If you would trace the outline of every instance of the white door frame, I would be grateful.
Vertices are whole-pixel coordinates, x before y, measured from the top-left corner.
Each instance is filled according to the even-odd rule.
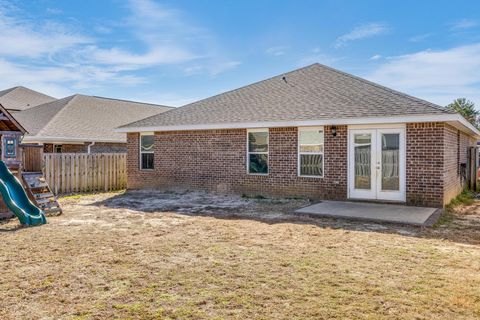
[[[364,125],[348,126],[348,167],[347,171],[348,181],[348,199],[359,199],[378,200],[406,202],[406,147],[405,124],[395,124],[393,125],[379,125],[371,126]],[[399,133],[400,137],[399,146],[400,152],[399,167],[400,171],[399,176],[399,191],[385,191],[381,190],[381,141],[379,138],[382,133]],[[371,141],[372,154],[371,169],[372,177],[370,190],[364,190],[354,189],[354,180],[355,176],[354,169],[354,147],[353,134],[362,132],[370,133],[372,138]]]

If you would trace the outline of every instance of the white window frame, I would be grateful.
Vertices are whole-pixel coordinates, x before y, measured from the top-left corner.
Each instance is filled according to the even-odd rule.
[[[141,142],[142,136],[153,136],[155,142],[155,136],[154,132],[141,132],[139,136],[139,169],[142,171],[154,171],[155,167],[155,163],[154,166],[152,169],[148,168],[146,169],[142,167],[143,162],[142,159],[142,154],[154,154],[154,147],[152,151],[142,151],[142,140]]]
[[[315,127],[298,127],[297,144],[297,173],[299,177],[316,178],[324,178],[325,172],[325,133],[324,126],[319,126]],[[323,152],[301,152],[300,132],[305,131],[315,131],[314,130],[323,131]],[[301,175],[301,155],[322,155],[322,175]],[[309,144],[302,144],[305,145]],[[313,144],[316,145],[318,144]]]
[[[268,175],[270,171],[269,159],[270,161],[269,153],[270,149],[269,142],[269,128],[258,128],[254,129],[247,129],[246,140],[246,152],[247,150],[246,168],[247,174],[251,175],[268,176]],[[267,139],[268,151],[266,152],[250,152],[249,147],[249,133],[253,133],[251,132],[266,132],[267,134]],[[249,167],[250,161],[250,154],[266,154],[267,156],[267,173],[252,173],[249,171],[250,165]]]

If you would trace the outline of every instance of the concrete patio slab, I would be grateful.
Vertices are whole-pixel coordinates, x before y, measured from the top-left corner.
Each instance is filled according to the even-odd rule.
[[[437,219],[430,219],[438,216],[442,209],[423,207],[415,207],[402,205],[343,201],[323,201],[313,205],[296,210],[295,213],[307,214],[313,216],[318,216],[339,218],[363,220],[405,224],[421,226],[431,226]]]

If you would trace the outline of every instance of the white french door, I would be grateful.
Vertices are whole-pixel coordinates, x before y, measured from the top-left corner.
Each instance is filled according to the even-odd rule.
[[[349,171],[348,169],[349,198],[356,199],[389,200],[392,201],[405,201],[405,130],[403,126],[398,128],[349,129]]]

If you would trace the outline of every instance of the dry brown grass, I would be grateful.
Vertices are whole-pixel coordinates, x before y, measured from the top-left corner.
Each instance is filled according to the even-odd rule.
[[[432,230],[322,219],[294,218],[284,212],[303,204],[302,200],[282,201],[234,199],[235,205],[226,208],[204,207],[185,210],[196,214],[156,212],[154,204],[145,212],[135,211],[141,198],[145,202],[168,196],[156,194],[101,194],[63,199],[64,215],[50,218],[46,226],[20,229],[16,220],[0,224],[2,251],[0,258],[0,319],[298,319],[349,319],[471,319],[480,317],[480,215],[477,202],[469,210],[463,209],[447,224]],[[237,201],[244,202],[242,207],[236,208]]]

